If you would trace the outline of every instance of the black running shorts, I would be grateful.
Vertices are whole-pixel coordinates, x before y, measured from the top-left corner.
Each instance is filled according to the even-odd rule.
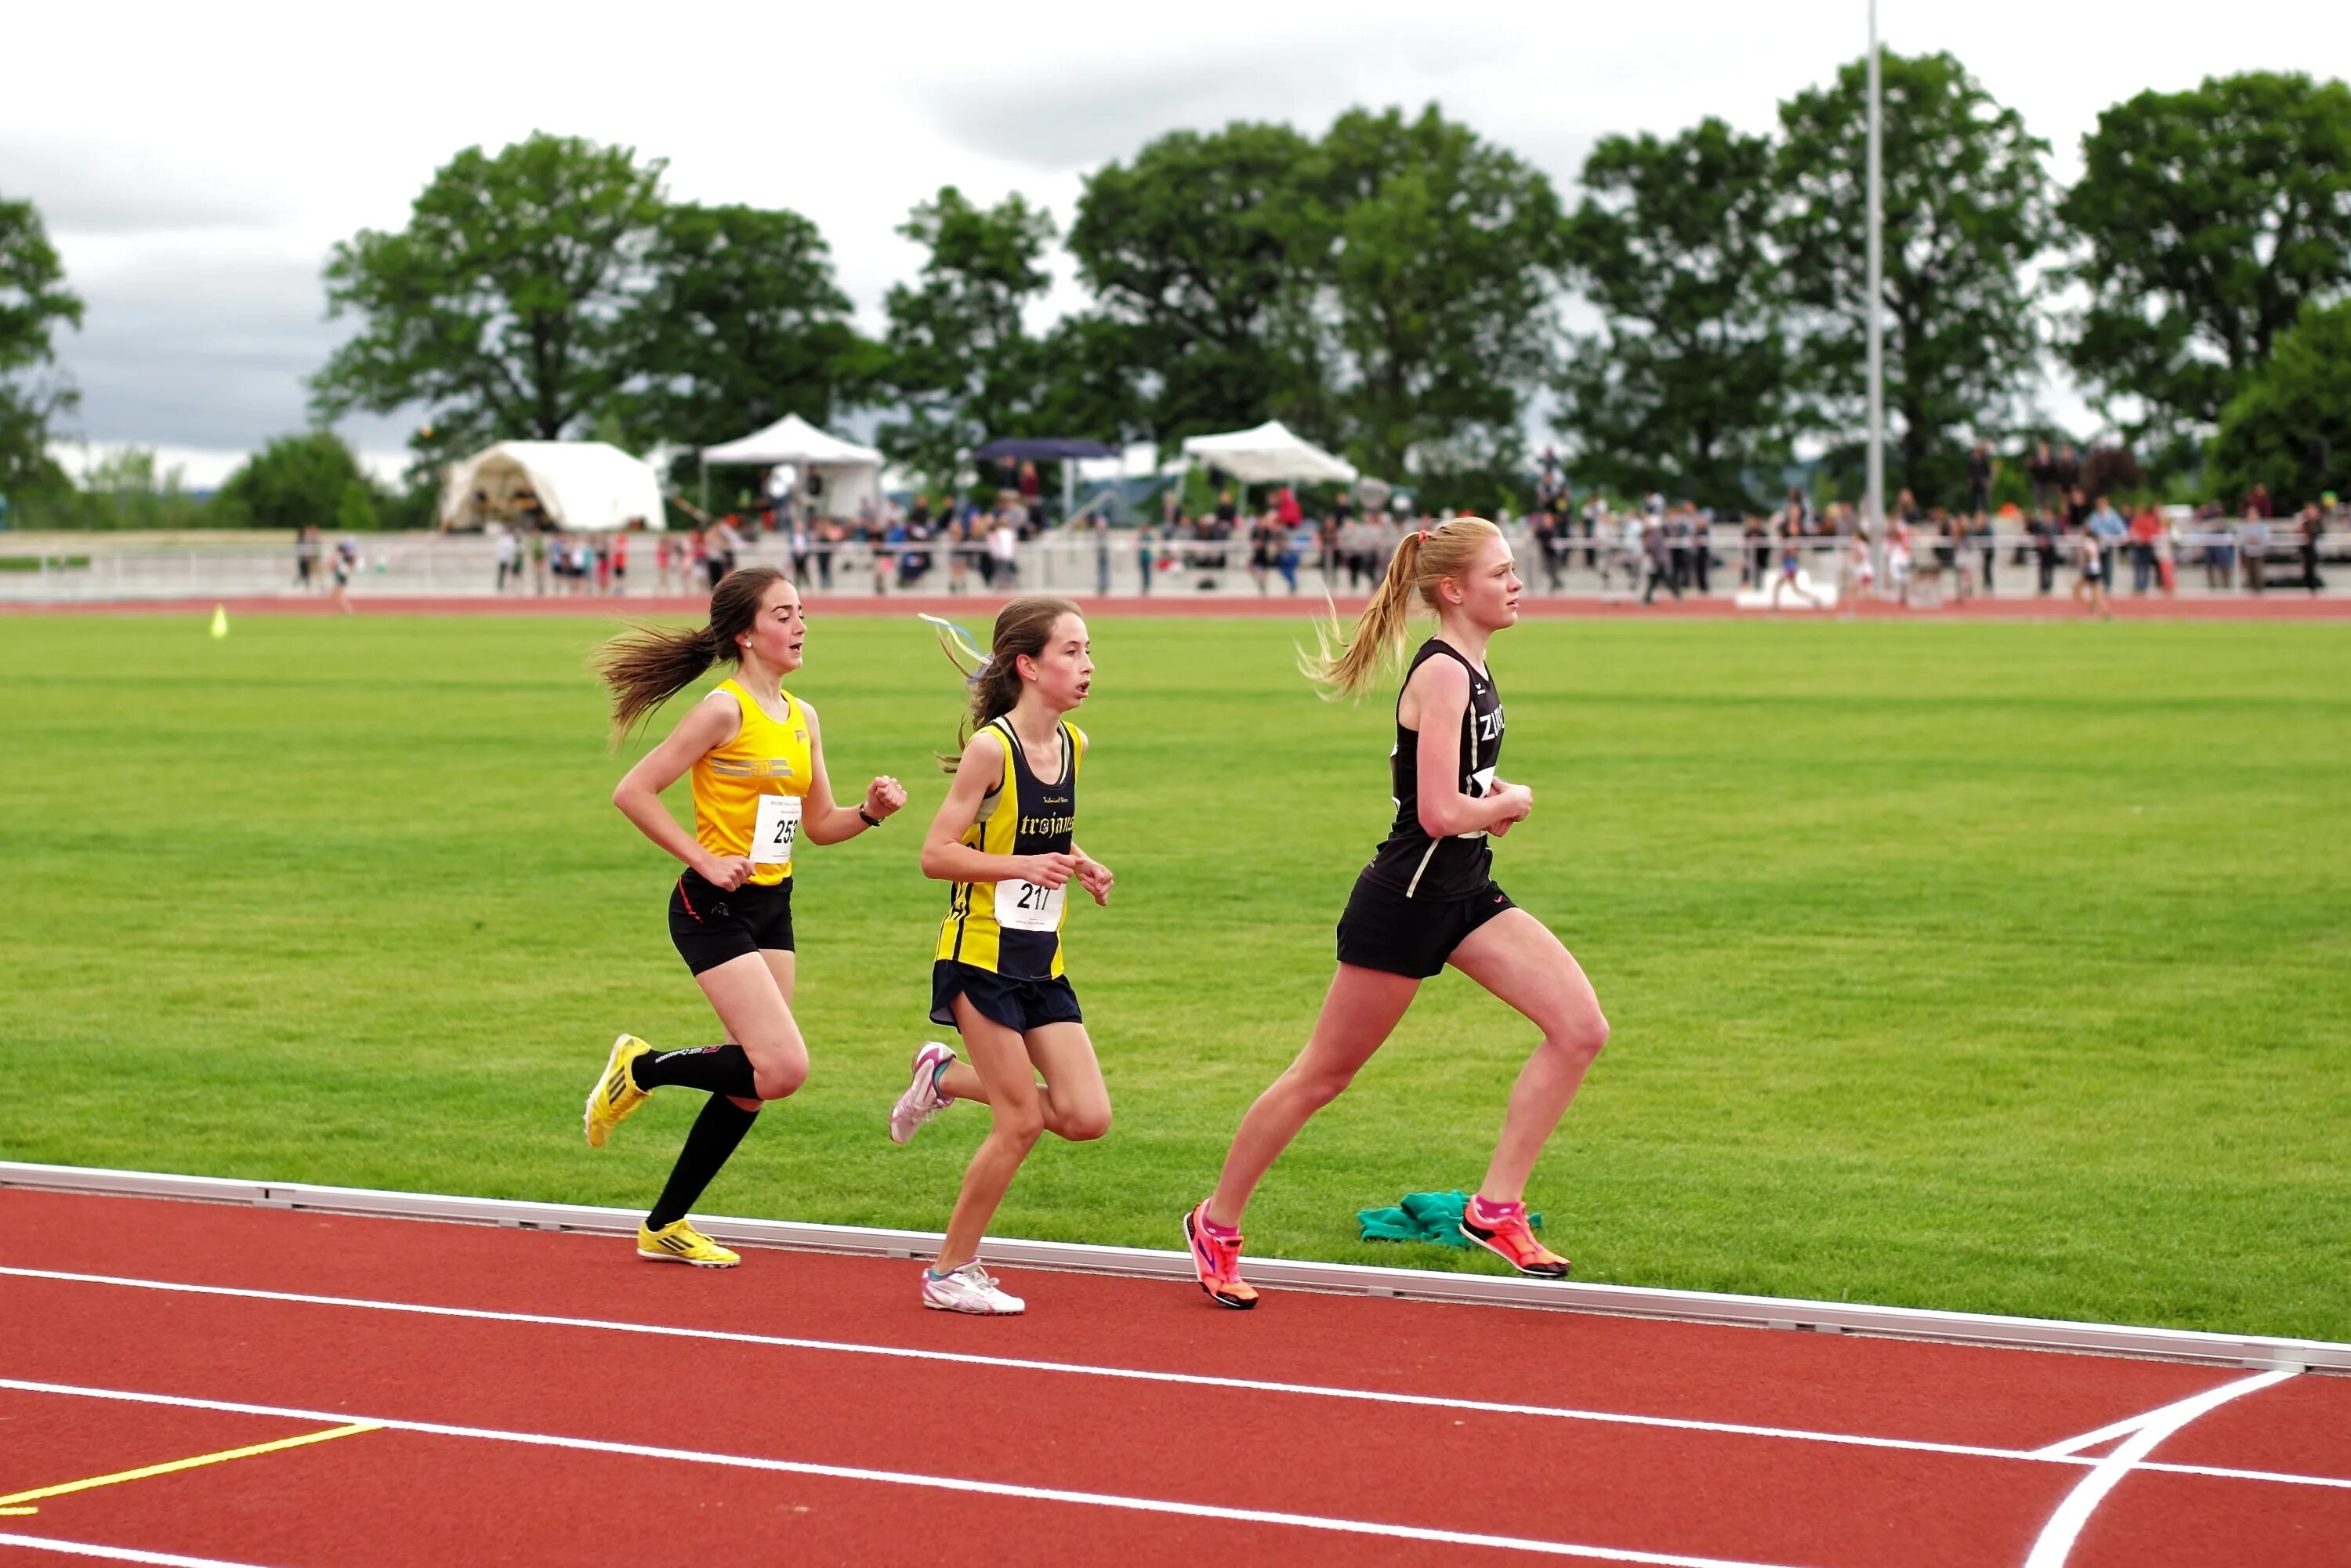
[[[747,883],[730,892],[717,887],[689,869],[678,879],[669,902],[668,919],[672,940],[692,973],[697,975],[744,955],[768,949],[790,951],[794,948],[790,878],[770,885]]]
[[[1418,978],[1431,977],[1439,972],[1460,943],[1487,922],[1516,905],[1492,881],[1467,897],[1448,899],[1412,898],[1365,875],[1360,875],[1337,926],[1337,956],[1340,963]]]
[[[952,1004],[958,993],[967,998],[981,1016],[1021,1034],[1051,1023],[1082,1023],[1081,1007],[1066,977],[1029,979],[1011,978],[953,960],[935,960],[931,1021],[950,1027],[956,1025]]]

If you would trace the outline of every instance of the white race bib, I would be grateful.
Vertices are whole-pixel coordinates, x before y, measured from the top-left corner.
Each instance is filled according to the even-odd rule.
[[[764,794],[758,797],[758,813],[748,857],[755,864],[789,864],[802,816],[802,797],[791,795]]]
[[[1004,929],[1050,933],[1059,927],[1067,884],[1050,889],[1027,881],[1008,880],[996,883],[995,915],[998,925]]]
[[[1497,768],[1489,767],[1474,770],[1470,776],[1470,797],[1474,799],[1482,798],[1489,794],[1493,788]],[[1488,836],[1486,830],[1474,830],[1456,836],[1464,839],[1481,839]]]

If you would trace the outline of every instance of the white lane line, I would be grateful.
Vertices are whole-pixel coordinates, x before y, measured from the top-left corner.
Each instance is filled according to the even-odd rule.
[[[2074,1455],[1592,1410],[1094,1365],[726,1331],[275,1291],[0,1266],[0,1275],[204,1295],[648,1335],[1146,1382],[1205,1386],[1459,1411],[1538,1417],[2014,1461],[2041,1461],[2085,1467],[2099,1462]],[[2140,1469],[2267,1483],[2351,1490],[2351,1479],[2148,1461]],[[2120,1426],[2135,1430],[2146,1417],[2137,1416]]]
[[[256,1568],[251,1564],[214,1559],[0,1531],[0,1547],[29,1548],[66,1555],[152,1565],[156,1568]]]
[[[2279,1369],[2234,1381],[2151,1412],[2142,1418],[2134,1434],[2092,1469],[2061,1503],[2043,1528],[2026,1560],[2025,1568],[2062,1568],[2078,1536],[2095,1509],[2159,1443],[2193,1420],[2220,1406],[2298,1375],[2294,1369]]]
[[[1750,1561],[1657,1552],[1312,1515],[841,1466],[367,1416],[0,1378],[0,1388],[138,1404],[340,1423],[360,1420],[393,1431],[739,1469],[1236,1522],[1270,1524],[1343,1534],[1516,1551],[1546,1555],[1640,1564],[1652,1568],[1784,1568]],[[197,1560],[158,1558],[162,1562],[192,1563]]]
[[[2074,1455],[2137,1431],[2148,1417],[2144,1415],[2131,1416],[2100,1428],[2032,1450],[2034,1458],[2049,1458]]]
[[[175,1282],[0,1266],[0,1276],[230,1298],[707,1341],[947,1364],[1461,1411],[1529,1416],[2008,1460],[2030,1457],[2014,1449],[1543,1406],[1355,1389],[1347,1387],[1156,1371],[746,1333]]]

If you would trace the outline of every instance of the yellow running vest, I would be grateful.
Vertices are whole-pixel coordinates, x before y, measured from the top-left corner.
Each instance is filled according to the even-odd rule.
[[[811,748],[805,707],[786,691],[784,718],[772,718],[737,680],[729,677],[713,690],[733,695],[741,713],[737,736],[697,759],[690,772],[697,843],[716,855],[747,856],[754,862],[750,883],[770,886],[789,879],[800,821],[800,804],[812,781]]]
[[[1026,883],[957,883],[953,885],[949,912],[943,923],[935,958],[959,962],[1010,977],[1046,978],[1064,973],[1060,932],[1068,897],[1082,890],[1074,877],[1061,889],[1046,890]],[[1059,779],[1041,782],[1032,773],[1008,718],[998,718],[987,727],[998,733],[1005,752],[1002,777],[981,804],[977,818],[960,842],[989,855],[1022,855],[1071,851],[1073,842],[1076,780],[1087,746],[1085,734],[1065,721],[1061,724],[1063,764]]]

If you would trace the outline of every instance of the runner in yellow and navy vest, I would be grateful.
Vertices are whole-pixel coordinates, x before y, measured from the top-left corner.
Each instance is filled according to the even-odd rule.
[[[796,588],[772,567],[731,572],[712,592],[708,625],[690,632],[640,628],[606,644],[596,663],[614,695],[616,742],[721,659],[737,670],[696,703],[668,737],[629,770],[613,793],[614,803],[649,839],[684,865],[668,901],[671,938],[713,1007],[725,1031],[723,1043],[660,1052],[630,1033],[619,1036],[585,1105],[586,1141],[595,1147],[655,1089],[673,1084],[709,1094],[663,1191],[637,1234],[641,1258],[731,1268],[740,1258],[692,1228],[685,1215],[747,1133],[763,1102],[789,1096],[808,1076],[807,1048],[789,1008],[796,978],[791,901],[796,847],[835,843],[878,826],[906,801],[895,779],[876,777],[856,806],[837,804],[827,778],[817,712],[781,687],[782,679],[801,666],[807,623]],[[690,771],[695,830],[689,837],[660,799],[661,793]]]
[[[1557,937],[1492,881],[1490,842],[1530,816],[1533,792],[1499,778],[1505,711],[1486,657],[1490,636],[1516,623],[1520,583],[1508,541],[1489,520],[1462,517],[1405,538],[1392,558],[1384,581],[1339,650],[1312,662],[1310,673],[1322,684],[1358,695],[1403,652],[1415,598],[1437,614],[1437,632],[1410,662],[1397,701],[1390,785],[1397,811],[1389,833],[1360,876],[1337,927],[1337,970],[1305,1049],[1244,1115],[1213,1195],[1184,1217],[1198,1283],[1221,1306],[1251,1308],[1258,1294],[1239,1275],[1241,1211],[1264,1174],[1312,1115],[1342,1092],[1401,1019],[1423,981],[1451,965],[1539,1027],[1543,1041],[1519,1074],[1507,1103],[1500,1140],[1459,1224],[1460,1232],[1527,1275],[1563,1278],[1571,1266],[1534,1238],[1522,1197],[1536,1159],[1607,1038],[1608,1026],[1584,972]]]
[[[890,1114],[890,1136],[904,1144],[923,1122],[957,1098],[987,1102],[994,1125],[971,1161],[936,1260],[922,1279],[923,1303],[940,1310],[987,1314],[1019,1313],[1025,1303],[1002,1290],[977,1260],[984,1230],[1041,1130],[1075,1142],[1100,1138],[1111,1124],[1110,1099],[1065,968],[1061,936],[1071,884],[1106,904],[1114,879],[1078,846],[1073,834],[1087,737],[1065,717],[1085,699],[1093,670],[1085,624],[1076,604],[1061,598],[1030,597],[1012,601],[997,616],[990,652],[971,676],[971,730],[953,768],[954,782],[922,845],[923,873],[953,887],[935,951],[931,1019],[957,1028],[970,1061],[935,1041],[915,1052],[911,1082]]]

